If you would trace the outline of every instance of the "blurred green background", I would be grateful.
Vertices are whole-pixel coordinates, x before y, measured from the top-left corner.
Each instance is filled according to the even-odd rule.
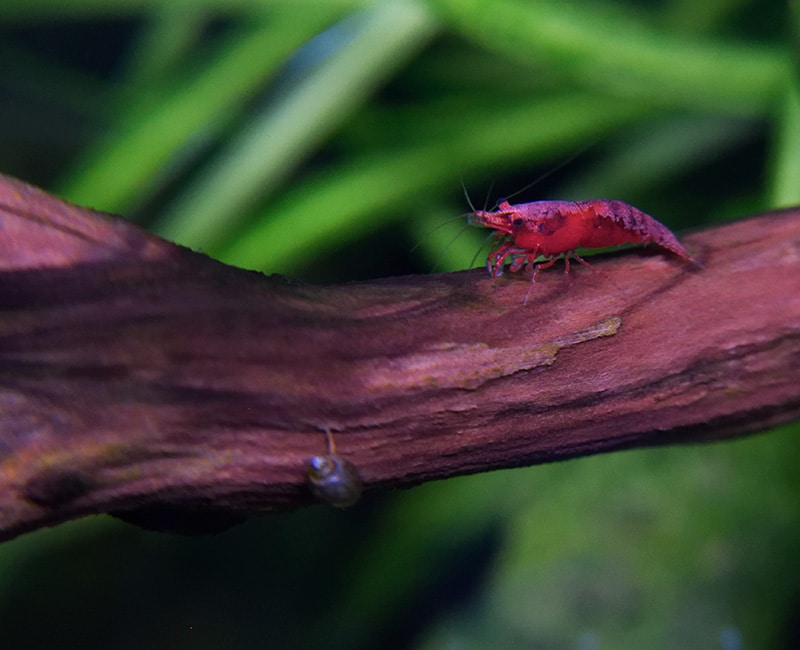
[[[800,87],[797,75],[797,3],[750,0],[575,1],[369,0],[4,0],[0,5],[0,169],[80,204],[123,214],[150,230],[239,266],[321,283],[468,268],[484,240],[481,231],[463,231],[464,185],[477,205],[517,191],[551,171],[515,200],[617,198],[636,205],[678,231],[800,202]],[[5,648],[706,648],[791,648],[800,646],[800,479],[796,468],[800,441],[796,425],[747,439],[713,445],[635,451],[444,481],[401,492],[370,494],[349,512],[322,508],[261,518],[215,537],[187,539],[144,532],[103,516],[40,531],[0,545],[0,647]]]

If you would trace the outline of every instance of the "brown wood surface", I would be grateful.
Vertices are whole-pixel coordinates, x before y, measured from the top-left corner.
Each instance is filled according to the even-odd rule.
[[[128,518],[165,529],[191,528],[196,517],[224,525],[230,518],[309,504],[305,467],[310,456],[326,452],[325,428],[332,430],[339,451],[357,465],[367,489],[409,486],[436,478],[551,461],[622,448],[726,438],[758,431],[800,416],[800,209],[767,214],[681,238],[702,268],[654,250],[631,250],[592,259],[595,272],[574,264],[571,282],[556,268],[542,273],[524,306],[527,278],[507,275],[495,281],[481,270],[318,287],[229,267],[148,234],[118,218],[71,206],[16,180],[0,176],[0,540],[94,512],[128,512]]]

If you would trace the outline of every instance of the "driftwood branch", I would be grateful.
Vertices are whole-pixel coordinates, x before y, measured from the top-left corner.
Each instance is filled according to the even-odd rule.
[[[91,513],[117,512],[137,522],[165,529],[189,529],[200,518],[207,529],[232,518],[308,504],[307,459],[326,452],[325,429],[333,432],[338,450],[359,469],[367,489],[406,486],[453,475],[546,462],[622,448],[738,436],[797,418],[800,413],[800,210],[772,213],[686,237],[683,241],[702,269],[653,250],[632,250],[593,259],[595,272],[577,266],[570,282],[557,270],[543,272],[524,306],[527,278],[508,275],[494,282],[482,271],[395,278],[341,286],[315,287],[232,268],[149,235],[121,219],[66,204],[20,182],[0,178],[0,539]]]

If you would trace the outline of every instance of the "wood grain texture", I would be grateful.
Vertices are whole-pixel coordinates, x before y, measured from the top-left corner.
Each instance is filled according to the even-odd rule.
[[[311,456],[326,452],[325,428],[334,432],[338,452],[357,465],[367,489],[410,486],[442,477],[545,462],[622,448],[728,438],[796,419],[800,414],[800,210],[763,215],[681,238],[702,269],[654,250],[633,250],[592,258],[595,271],[574,267],[571,284],[557,268],[542,273],[524,306],[527,278],[507,275],[495,281],[481,270],[318,287],[229,267],[145,233],[121,219],[71,206],[13,179],[0,176],[0,539],[92,513],[116,512],[164,530],[190,530],[199,517],[209,529],[243,516],[309,504],[305,465]]]

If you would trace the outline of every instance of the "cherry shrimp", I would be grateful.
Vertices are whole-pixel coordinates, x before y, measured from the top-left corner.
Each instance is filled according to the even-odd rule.
[[[487,258],[487,268],[492,278],[501,276],[506,262],[510,261],[509,270],[514,273],[524,267],[532,272],[532,283],[536,283],[539,271],[552,267],[560,255],[564,256],[566,274],[570,273],[570,256],[591,269],[590,264],[575,253],[577,248],[602,248],[630,243],[653,244],[691,263],[696,263],[670,230],[657,220],[623,201],[598,199],[577,202],[561,201],[539,201],[513,205],[503,199],[494,210],[474,210],[468,216],[468,224],[486,227],[496,231],[496,242]],[[544,261],[536,262],[542,256]]]

